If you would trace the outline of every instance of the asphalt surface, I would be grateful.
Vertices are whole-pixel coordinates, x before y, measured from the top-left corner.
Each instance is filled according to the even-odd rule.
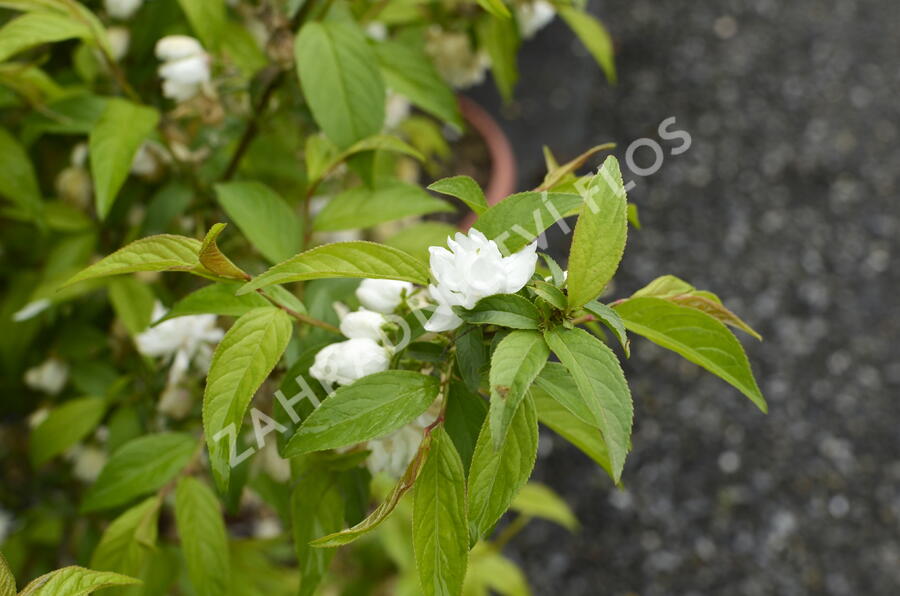
[[[560,492],[573,506],[584,527],[576,536],[545,522],[536,522],[512,542],[510,553],[523,564],[537,595],[866,595],[900,595],[900,269],[895,260],[900,254],[900,101],[900,3],[895,0],[727,0],[722,2],[610,0],[590,3],[616,38],[619,85],[609,86],[558,20],[522,50],[523,78],[515,104],[501,109],[491,89],[476,89],[472,95],[500,114],[519,157],[521,188],[532,187],[542,177],[541,145],[546,143],[564,160],[593,144],[613,140],[621,161],[630,142],[645,137],[657,140],[665,153],[661,168],[651,176],[625,175],[636,184],[629,197],[639,206],[644,229],[632,233],[613,296],[625,296],[661,273],[672,273],[716,293],[763,334],[765,342],[742,338],[771,409],[767,417],[722,381],[639,338],[626,365],[636,405],[634,447],[624,471],[624,490],[617,490],[589,460],[551,435],[544,435],[536,476]],[[660,139],[657,126],[672,115],[693,141],[682,155],[669,154],[680,142]],[[646,168],[655,158],[647,147],[636,152],[636,164]],[[566,238],[555,239],[554,249],[564,255]]]

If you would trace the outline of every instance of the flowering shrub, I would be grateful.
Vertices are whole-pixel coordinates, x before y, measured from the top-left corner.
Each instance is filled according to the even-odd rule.
[[[446,176],[449,130],[464,127],[452,89],[476,84],[489,72],[507,99],[517,82],[515,58],[518,45],[559,14],[613,79],[611,44],[601,25],[574,1],[285,0],[281,1],[0,0],[0,186],[4,293],[0,307],[4,466],[0,497],[0,596],[35,577],[19,594],[69,596],[105,588],[127,594],[300,594],[379,591],[400,594],[527,594],[521,571],[500,553],[503,545],[526,520],[540,516],[575,530],[572,512],[546,487],[530,482],[541,423],[587,454],[618,484],[631,446],[632,400],[617,354],[629,355],[629,332],[668,348],[723,379],[766,410],[746,357],[729,326],[757,335],[714,294],[663,275],[631,296],[606,299],[634,218],[616,158],[608,156],[594,175],[576,173],[602,146],[560,166],[548,155],[548,174],[540,187],[491,204],[470,176]],[[544,231],[576,218],[565,271],[545,252]],[[461,232],[453,224],[468,210],[478,215],[472,228]],[[509,508],[522,520],[493,531]]]

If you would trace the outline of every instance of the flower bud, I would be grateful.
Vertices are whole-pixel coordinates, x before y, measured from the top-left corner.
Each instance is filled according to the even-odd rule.
[[[116,19],[125,20],[130,19],[137,11],[141,6],[144,0],[105,0],[104,5],[107,12],[110,16]]]
[[[371,339],[361,338],[348,340],[326,346],[316,354],[314,364],[309,370],[311,376],[328,385],[340,384],[347,385],[362,377],[386,370],[389,365],[389,354],[387,350]]]
[[[367,338],[376,341],[381,341],[385,335],[381,328],[388,322],[383,314],[362,308],[357,311],[345,314],[342,319],[340,325],[340,331],[346,338],[355,339]]]
[[[50,358],[38,366],[31,368],[26,371],[24,379],[25,383],[29,388],[47,393],[53,395],[58,394],[65,386],[68,380],[69,368],[65,362],[55,358]]]
[[[382,313],[391,313],[400,305],[404,294],[409,295],[412,291],[414,286],[408,282],[390,280],[364,279],[356,291],[356,295],[360,302],[365,308]]]

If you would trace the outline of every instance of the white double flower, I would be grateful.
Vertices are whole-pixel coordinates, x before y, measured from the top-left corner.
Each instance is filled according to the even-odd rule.
[[[186,101],[199,93],[203,86],[210,82],[210,57],[204,50],[199,41],[192,37],[183,35],[171,35],[160,39],[155,46],[155,55],[164,63],[159,67],[158,72],[163,81],[163,95],[178,102]]]
[[[507,257],[503,257],[494,240],[488,240],[479,230],[471,229],[467,235],[458,232],[453,240],[448,238],[449,250],[442,247],[429,248],[431,273],[435,283],[429,286],[429,292],[437,304],[437,310],[424,327],[429,331],[437,332],[455,329],[463,322],[453,311],[454,305],[470,309],[481,299],[491,295],[518,292],[533,276],[537,260],[536,242]]]

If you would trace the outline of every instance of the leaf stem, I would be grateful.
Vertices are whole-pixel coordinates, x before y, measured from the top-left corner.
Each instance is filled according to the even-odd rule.
[[[306,324],[317,327],[336,334],[341,335],[340,330],[329,323],[317,319],[296,311],[288,307],[281,304],[272,297],[266,294],[262,288],[258,288],[256,292],[271,303],[299,321]]]

